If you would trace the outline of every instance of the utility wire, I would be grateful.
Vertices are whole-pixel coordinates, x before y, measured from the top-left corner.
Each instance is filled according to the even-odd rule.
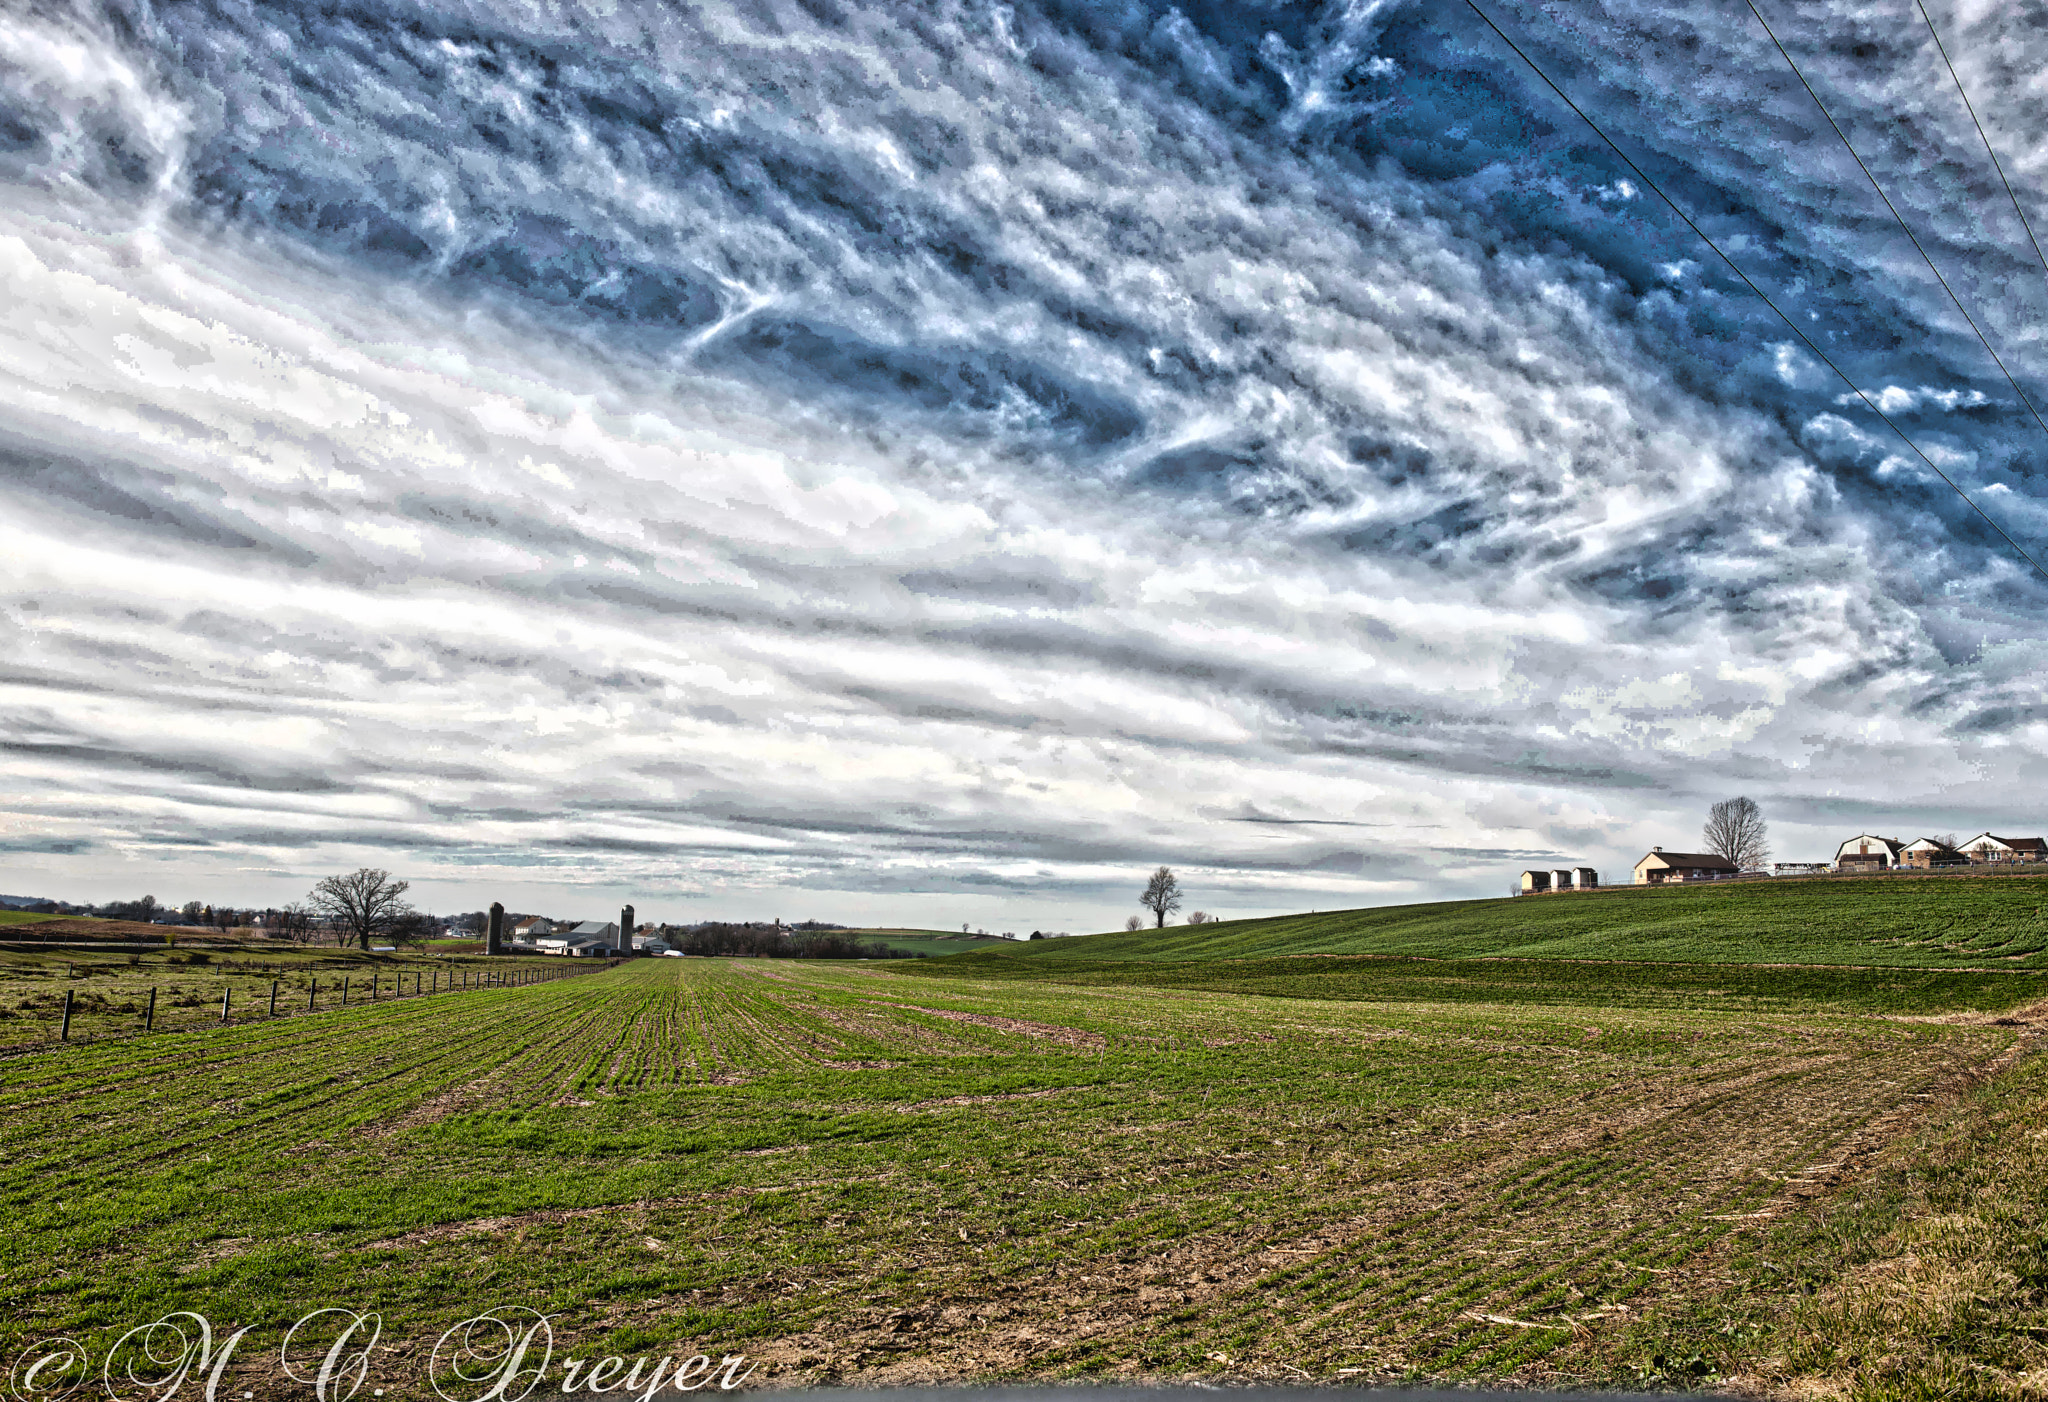
[[[1933,38],[1967,111],[1971,117],[1995,170],[1998,174],[2042,267],[2044,275],[2048,275],[2048,255],[2044,255],[2042,249],[2009,181],[1954,67],[1944,44],[1921,0],[1916,0],[1916,5]]]
[[[1993,347],[1984,333],[1906,222],[1882,185],[1876,178],[1752,0],[1744,1],[1852,157],[1936,279],[2041,429],[2048,436],[2048,425]]]
[[[1473,0],[1465,0],[1469,8],[1535,73],[1666,206],[1785,324],[1816,358],[1828,367],[1936,476],[1952,489],[1991,530],[2048,582],[2048,570],[2023,548],[1920,448],[1892,418],[1884,413],[1856,383],[1770,298],[1673,199],[1609,138],[1603,129]]]

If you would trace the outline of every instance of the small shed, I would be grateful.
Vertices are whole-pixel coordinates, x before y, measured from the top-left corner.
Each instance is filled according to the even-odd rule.
[[[1574,869],[1574,886],[1578,889],[1590,889],[1598,887],[1599,883],[1597,870],[1589,867],[1579,867]]]
[[[1547,870],[1526,870],[1521,873],[1521,890],[1523,894],[1546,892],[1551,889],[1551,872]]]

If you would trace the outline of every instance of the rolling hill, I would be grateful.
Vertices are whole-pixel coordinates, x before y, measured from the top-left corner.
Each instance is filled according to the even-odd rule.
[[[1106,963],[1187,964],[1289,957],[1403,956],[1442,959],[1488,958],[1605,960],[1708,964],[1862,965],[1898,968],[2048,970],[2048,877],[1940,877],[1776,881],[1654,888],[1619,887],[1591,892],[1361,909],[1020,943],[955,956],[951,964],[1021,961],[1049,976],[1056,966]]]

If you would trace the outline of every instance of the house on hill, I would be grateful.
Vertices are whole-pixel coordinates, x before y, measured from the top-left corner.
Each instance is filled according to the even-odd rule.
[[[2048,844],[2039,837],[1998,837],[1987,832],[1960,844],[1961,852],[1973,863],[2020,862],[2037,862],[2048,861]]]
[[[1834,864],[1837,871],[1864,871],[1889,869],[1897,865],[1906,845],[1895,838],[1888,838],[1867,834],[1860,834],[1843,842],[1838,848]]]
[[[1634,883],[1647,885],[1729,878],[1739,874],[1739,867],[1717,854],[1667,852],[1659,846],[1654,848],[1634,865]]]

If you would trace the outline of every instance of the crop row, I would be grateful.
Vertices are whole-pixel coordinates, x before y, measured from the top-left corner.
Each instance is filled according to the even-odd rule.
[[[189,1034],[44,1046],[0,1061],[0,1280],[19,1328],[84,1334],[146,1311],[197,1307],[220,1321],[287,1318],[305,1300],[385,1310],[395,1337],[413,1337],[472,1296],[558,1312],[562,1335],[600,1333],[623,1312],[738,1349],[812,1333],[852,1339],[878,1311],[929,1323],[840,1351],[837,1378],[923,1352],[932,1376],[986,1377],[976,1314],[995,1302],[1038,1338],[1021,1372],[1307,1370],[1397,1363],[1432,1376],[1499,1378],[1532,1368],[1622,1312],[1867,1124],[2009,1036],[2003,1029],[1724,1015],[1323,1002],[1204,991],[982,982],[764,960],[648,960],[535,987],[351,1004],[349,1015],[256,1020]]]

